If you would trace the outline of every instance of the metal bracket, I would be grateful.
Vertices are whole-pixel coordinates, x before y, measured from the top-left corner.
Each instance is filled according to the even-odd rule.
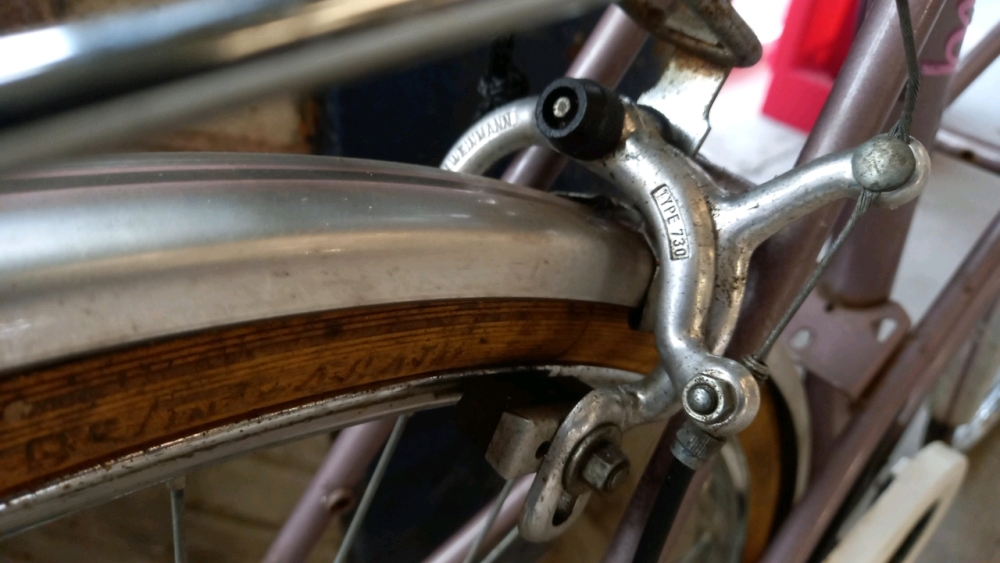
[[[673,136],[671,142],[689,156],[695,155],[709,132],[709,111],[730,71],[735,66],[742,67],[754,65],[761,57],[762,47],[754,32],[731,6],[730,0],[627,0],[621,5],[632,17],[655,36],[676,48],[659,82],[638,99],[638,104],[652,107],[669,121]]]
[[[677,51],[670,59],[667,67],[657,84],[642,94],[637,100],[638,104],[653,108],[669,121],[672,134],[671,142],[689,156],[695,155],[710,131],[709,112],[729,73],[730,69],[706,61],[698,56],[682,51]]]
[[[853,402],[858,400],[868,388],[881,368],[890,358],[904,339],[911,325],[910,319],[901,306],[893,302],[862,309],[853,309],[834,306],[813,292],[805,301],[786,329],[783,336],[792,354],[806,370],[847,394]],[[851,354],[844,354],[843,349],[851,349]]]
[[[753,31],[732,7],[729,0],[626,0],[621,4],[624,10],[651,33],[662,40],[714,64],[724,67],[749,67],[759,62],[762,52],[762,46]]]

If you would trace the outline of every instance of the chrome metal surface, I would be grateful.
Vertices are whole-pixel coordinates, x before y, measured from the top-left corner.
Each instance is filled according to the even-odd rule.
[[[566,97],[560,97],[554,102],[553,109],[553,116],[560,118],[565,117],[569,112],[572,106],[570,100]]]
[[[1000,423],[1000,377],[997,377],[995,383],[974,413],[971,419],[955,428],[951,441],[952,445],[960,451],[968,451],[981,441],[984,437]]]
[[[798,159],[801,164],[821,156],[850,148],[881,132],[893,109],[906,77],[903,48],[894,0],[870,0],[868,10],[823,111]],[[741,322],[735,332],[727,353],[733,357],[746,357],[757,349],[794,299],[811,272],[813,263],[828,237],[841,206],[834,205],[815,213],[807,220],[797,222],[770,239],[758,251],[748,282],[749,291]],[[946,0],[911,0],[910,4],[918,50],[923,47]]]
[[[916,165],[916,161],[907,143],[889,134],[881,134],[861,144],[854,150],[852,158],[852,170],[855,181],[866,189],[878,192],[885,192],[895,190],[904,185],[912,175]]]
[[[669,120],[672,136],[671,142],[682,149],[687,155],[695,155],[710,131],[709,111],[729,73],[729,68],[710,63],[696,56],[681,51],[674,54],[670,59],[666,69],[657,84],[642,94],[637,100],[638,104],[651,107]]]
[[[199,63],[193,68],[181,63],[174,71],[149,75],[160,67],[154,63],[166,45],[158,41],[138,41],[148,46],[144,54],[114,65],[114,77],[136,72],[144,80],[102,90],[75,109],[66,110],[66,104],[49,104],[62,113],[21,123],[0,134],[0,169],[74,151],[89,150],[154,127],[175,126],[182,120],[280,92],[305,89],[358,76],[569,16],[607,2],[600,0],[378,0],[359,2],[321,0],[310,3],[288,3],[289,10],[267,20],[218,33],[197,34],[182,45],[198,56],[181,56],[180,61]],[[73,58],[69,68],[47,67],[44,55],[39,65],[27,65],[18,72],[31,74],[25,80],[46,81],[12,94],[17,100],[47,99],[36,91],[74,91],[82,83],[106,86],[78,69],[99,67],[108,61],[102,56]],[[47,30],[54,41],[44,41],[47,48],[61,48],[59,39],[87,22]],[[25,49],[10,42],[0,60],[21,60]],[[90,45],[70,47],[70,53],[91,51]],[[155,35],[157,26],[147,26],[142,32]],[[52,108],[41,108],[32,112],[45,116]]]
[[[762,53],[762,46],[753,31],[733,8],[728,0],[625,0],[622,4],[623,8],[652,33],[661,39],[712,63],[727,67],[740,66],[751,66],[760,60]]]
[[[601,426],[613,425],[621,429],[632,428],[644,415],[655,414],[665,419],[678,410],[679,404],[674,398],[673,388],[665,374],[660,372],[634,384],[621,387],[599,389],[587,394],[574,408],[560,427],[541,465],[529,492],[519,525],[522,537],[533,542],[547,541],[558,536],[580,516],[590,496],[589,491],[574,497],[564,491],[563,479],[572,454],[578,444],[590,433]],[[642,397],[637,389],[644,389],[652,377],[661,386],[655,397]],[[559,506],[565,492],[573,502],[568,506]],[[654,402],[659,411],[644,411],[643,406],[653,406]]]
[[[716,408],[718,401],[714,389],[706,385],[696,385],[689,390],[686,398],[689,408],[693,411],[703,415],[712,413]]]
[[[77,22],[0,36],[0,122],[6,125],[36,116],[44,109],[60,111],[93,95],[107,95],[107,91],[141,87],[143,83],[160,81],[234,60],[241,53],[220,47],[225,36],[237,33],[242,29],[256,30],[258,40],[243,44],[244,56],[274,49],[276,37],[269,41],[262,41],[260,25],[269,20],[287,18],[306,3],[301,0],[251,0],[240,2],[221,0],[191,0],[161,5],[153,9],[136,9]]]
[[[641,302],[652,273],[652,260],[640,236],[598,218],[582,206],[552,196],[487,179],[404,165],[301,156],[180,154],[136,156],[90,162],[0,180],[0,295],[0,371],[79,353],[202,328],[297,313],[374,304],[435,299],[509,297],[574,299],[634,306]]]
[[[171,480],[167,483],[170,495],[171,507],[172,532],[174,563],[188,563],[188,547],[186,541],[186,537],[184,520],[185,492],[185,479],[183,476]]]
[[[739,308],[731,308],[731,304],[742,302],[752,251],[780,230],[812,212],[838,200],[859,197],[862,189],[854,180],[852,169],[853,149],[820,158],[798,167],[744,194],[732,196],[724,194],[713,200],[715,225],[719,232],[717,280],[719,289],[709,323],[709,327],[734,327]],[[872,206],[891,209],[910,201],[918,195],[930,176],[930,156],[919,141],[911,139],[910,146],[916,159],[916,169],[906,184],[895,191],[880,194]]]
[[[822,294],[832,302],[858,308],[882,304],[891,299],[893,286],[916,207],[916,201],[895,210],[872,209],[856,222],[852,232],[828,265],[820,284]],[[947,9],[942,10],[920,53],[920,58],[926,62],[920,81],[910,134],[930,149],[934,146],[950,77],[950,66],[943,68],[936,61],[949,59],[960,50],[963,34],[968,18],[962,14],[972,9],[971,3],[951,3]],[[868,107],[878,107],[881,102],[871,98],[871,104],[863,103],[857,110],[864,121],[844,116],[850,127],[864,126],[871,118]],[[875,67],[868,81],[886,81],[891,73],[886,60],[886,68]],[[871,51],[894,48],[893,39],[886,37],[883,44],[868,46]],[[914,14],[927,9],[924,0],[913,0]],[[846,206],[837,221],[835,230],[846,222],[848,211]],[[865,79],[859,79],[858,89],[881,86],[863,84]],[[895,7],[889,7],[888,17],[897,18]],[[865,100],[872,94],[859,92],[858,99]],[[897,92],[883,92],[895,98]],[[829,404],[834,403],[819,397],[820,401]]]
[[[510,493],[516,481],[515,479],[508,479],[498,495],[493,501],[486,518],[483,522],[477,535],[467,553],[463,563],[473,563],[486,536],[492,527],[498,515]]]
[[[268,447],[381,418],[454,404],[458,401],[464,380],[471,377],[523,371],[534,373],[546,370],[550,376],[575,376],[596,378],[616,385],[642,377],[638,374],[589,366],[536,366],[528,368],[478,371],[425,378],[366,391],[347,394],[216,428],[113,460],[42,485],[34,491],[0,500],[0,538],[58,517],[170,479],[198,468]],[[510,521],[514,521],[520,509],[520,505],[511,509]],[[512,500],[523,501],[523,490],[520,496]]]
[[[689,381],[681,394],[682,404],[686,413],[695,420],[705,425],[711,425],[726,419],[735,407],[735,390],[729,388],[728,384],[718,378],[702,374],[698,374]]]
[[[670,409],[677,389],[684,389],[695,377],[708,377],[731,390],[732,405],[726,405],[726,415],[701,422],[715,434],[731,435],[746,427],[756,414],[760,393],[752,376],[742,365],[720,356],[734,330],[743,295],[750,256],[759,245],[782,228],[833,201],[862,195],[862,188],[855,177],[855,160],[861,161],[857,168],[881,183],[883,176],[905,176],[879,159],[855,159],[855,148],[813,161],[745,193],[731,194],[719,188],[699,166],[662,140],[650,116],[628,104],[624,140],[614,154],[589,166],[614,184],[639,209],[645,219],[647,235],[660,264],[647,300],[645,325],[653,327],[663,366],[644,381],[615,390],[601,389],[586,396],[566,418],[540,468],[521,521],[522,536],[531,541],[545,541],[559,534],[562,527],[573,521],[588,498],[585,493],[576,500],[572,513],[559,525],[552,525],[564,493],[561,482],[567,460],[580,440],[601,425],[612,424],[622,429],[661,418]],[[874,205],[892,209],[918,196],[929,176],[930,157],[919,141],[911,140],[908,148],[913,154],[915,170],[901,187],[879,194]],[[688,414],[698,419],[697,413],[688,409]]]
[[[405,413],[398,416],[395,422],[394,427],[385,445],[355,512],[340,544],[334,563],[345,563],[350,555],[354,540],[359,532],[390,461],[401,438],[410,414]]]
[[[547,142],[535,125],[534,117],[537,97],[527,97],[502,106],[480,118],[451,148],[441,164],[441,169],[478,175],[485,173],[490,166],[504,156],[527,146],[536,145],[547,146]]]

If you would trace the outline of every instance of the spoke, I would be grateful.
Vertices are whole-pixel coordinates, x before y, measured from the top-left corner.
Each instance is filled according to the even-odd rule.
[[[185,477],[178,477],[168,482],[168,487],[170,491],[172,519],[174,563],[187,563],[188,557],[185,532],[183,520],[185,492]]]
[[[518,528],[514,526],[503,539],[480,563],[496,563],[499,559],[506,551],[516,541],[519,536]]]
[[[408,413],[398,417],[392,432],[384,448],[371,478],[360,501],[333,563],[344,563],[351,546],[358,533],[376,492],[387,468],[388,463],[402,436],[403,430],[410,416]]]
[[[504,485],[489,514],[472,545],[464,558],[464,563],[472,563],[481,545],[492,526],[498,514],[509,494],[516,479],[508,479]]]

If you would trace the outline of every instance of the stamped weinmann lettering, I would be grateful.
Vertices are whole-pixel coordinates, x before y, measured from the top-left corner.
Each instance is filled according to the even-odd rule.
[[[462,138],[456,150],[451,152],[448,158],[447,166],[450,168],[456,167],[465,156],[474,148],[485,140],[514,126],[517,122],[517,112],[514,110],[498,115],[491,119]]]

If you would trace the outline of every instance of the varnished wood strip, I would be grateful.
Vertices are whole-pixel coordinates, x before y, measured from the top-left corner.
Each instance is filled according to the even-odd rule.
[[[758,561],[769,541],[782,498],[783,487],[792,487],[795,483],[784,483],[782,479],[787,473],[782,471],[783,458],[781,449],[784,445],[779,441],[782,434],[779,427],[780,420],[773,395],[774,391],[769,385],[761,385],[761,404],[757,416],[748,428],[740,434],[740,441],[748,461],[749,471],[748,511],[747,536],[742,559],[744,563],[750,563]]]
[[[543,363],[589,364],[645,372],[655,365],[656,355],[651,336],[628,328],[626,308],[598,304],[533,300],[493,300],[441,302],[326,312],[253,323],[162,340],[5,377],[0,382],[0,497],[20,491],[68,472],[217,425],[379,383],[421,375],[492,366]]]
[[[394,380],[435,373],[495,366],[540,363],[590,364],[647,373],[657,361],[651,335],[630,330],[625,308],[598,304],[532,300],[490,300],[423,303],[327,312],[270,320],[167,339],[0,378],[0,497],[26,489],[71,471],[231,421]],[[783,484],[781,480],[778,420],[772,399],[766,392],[759,416],[741,438],[750,463],[750,524],[744,560],[755,560],[769,535]]]

